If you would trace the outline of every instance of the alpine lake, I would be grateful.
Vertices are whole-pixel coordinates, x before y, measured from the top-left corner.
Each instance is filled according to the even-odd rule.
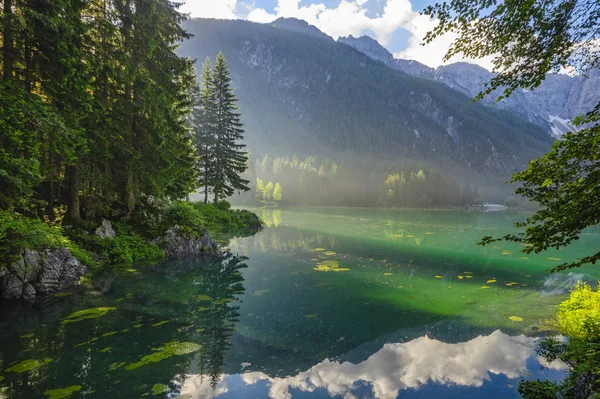
[[[279,209],[254,209],[265,222],[264,229],[253,236],[221,239],[231,253],[213,259],[197,258],[164,261],[159,264],[105,267],[93,277],[94,285],[22,305],[0,303],[0,398],[274,398],[519,398],[517,387],[521,379],[562,379],[565,373],[563,364],[547,362],[536,354],[536,341],[552,331],[551,319],[578,279],[597,285],[600,271],[592,266],[552,275],[548,271],[565,261],[592,252],[599,241],[600,229],[589,230],[568,249],[524,256],[521,244],[500,243],[483,248],[476,244],[485,236],[500,236],[515,231],[512,223],[525,219],[526,213],[510,212],[398,210],[296,207]]]

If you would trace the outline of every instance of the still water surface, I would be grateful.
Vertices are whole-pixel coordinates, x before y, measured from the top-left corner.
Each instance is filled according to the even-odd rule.
[[[482,249],[475,244],[482,236],[508,233],[523,214],[469,212],[307,208],[257,211],[266,223],[265,229],[254,236],[229,241],[230,254],[220,259],[190,259],[143,265],[111,268],[94,277],[98,287],[46,298],[27,308],[0,303],[0,398],[273,398],[516,398],[520,379],[559,379],[565,374],[560,364],[549,364],[535,354],[536,338],[548,331],[547,321],[575,280],[597,281],[600,274],[593,267],[550,277],[547,270],[573,257],[590,252],[600,237],[598,230],[582,235],[581,241],[566,251],[525,256],[518,245],[504,244]]]

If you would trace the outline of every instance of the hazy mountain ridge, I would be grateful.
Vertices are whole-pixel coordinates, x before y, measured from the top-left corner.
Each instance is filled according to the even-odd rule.
[[[318,34],[310,25],[299,24],[293,20],[278,20],[275,25],[256,24],[245,21],[191,20],[184,27],[196,36],[183,44],[179,54],[202,60],[207,56],[213,57],[221,49],[228,59],[237,89],[251,151],[258,153],[270,152],[274,148],[280,152],[305,152],[313,155],[330,154],[334,151],[376,155],[380,158],[408,157],[434,162],[451,161],[481,171],[504,173],[513,171],[547,150],[552,141],[542,129],[509,113],[472,103],[465,95],[442,84],[413,77],[385,66],[353,48],[336,42],[327,36]]]
[[[556,137],[575,128],[569,121],[578,116],[590,111],[590,107],[600,101],[600,70],[594,69],[586,78],[581,76],[573,77],[562,75],[550,74],[544,82],[535,91],[517,90],[510,96],[494,106],[513,112],[529,121],[540,125],[544,127]],[[441,82],[471,97],[475,97],[484,87],[485,83],[490,81],[494,74],[479,66],[464,62],[460,62],[438,67],[434,69],[416,61],[410,60],[395,59],[393,55],[375,40],[367,36],[357,38],[350,36],[337,39],[341,43],[348,44],[376,60],[381,61],[390,67],[404,72],[410,75]],[[497,92],[483,99],[483,103],[491,105],[501,93]]]

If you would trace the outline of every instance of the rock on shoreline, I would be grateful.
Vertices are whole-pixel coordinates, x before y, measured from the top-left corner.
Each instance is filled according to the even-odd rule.
[[[164,237],[159,244],[165,253],[166,258],[181,258],[209,254],[218,254],[218,248],[216,243],[205,228],[199,238],[190,238],[183,234],[180,227],[176,225],[167,231]]]
[[[67,248],[59,247],[40,251],[26,249],[19,260],[7,267],[0,265],[0,299],[15,300],[21,299],[31,300],[40,295],[45,295],[73,288],[77,286],[81,277],[85,274],[86,268],[79,260],[75,258]]]

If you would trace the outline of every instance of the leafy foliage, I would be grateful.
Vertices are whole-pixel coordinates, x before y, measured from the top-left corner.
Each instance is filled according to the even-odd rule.
[[[425,36],[426,44],[450,31],[458,35],[445,56],[445,61],[459,54],[472,58],[493,57],[494,69],[501,72],[487,84],[486,89],[478,98],[490,93],[499,88],[504,89],[504,96],[508,96],[519,87],[534,89],[545,79],[546,74],[552,71],[557,72],[563,67],[568,66],[576,68],[581,72],[598,66],[600,51],[595,43],[599,36],[598,23],[600,16],[600,9],[595,0],[578,0],[549,2],[542,0],[536,0],[524,2],[516,0],[506,1],[499,4],[485,0],[453,0],[429,6],[424,10],[424,14],[439,20],[439,24]]]
[[[589,285],[580,283],[572,292],[569,299],[562,303],[556,320],[561,333],[566,334],[569,340],[559,340],[555,338],[547,338],[541,342],[538,351],[540,355],[550,362],[560,360],[568,366],[569,374],[562,384],[538,381],[522,381],[518,389],[524,399],[556,398],[597,398],[600,391],[600,294],[598,290],[594,291]]]

